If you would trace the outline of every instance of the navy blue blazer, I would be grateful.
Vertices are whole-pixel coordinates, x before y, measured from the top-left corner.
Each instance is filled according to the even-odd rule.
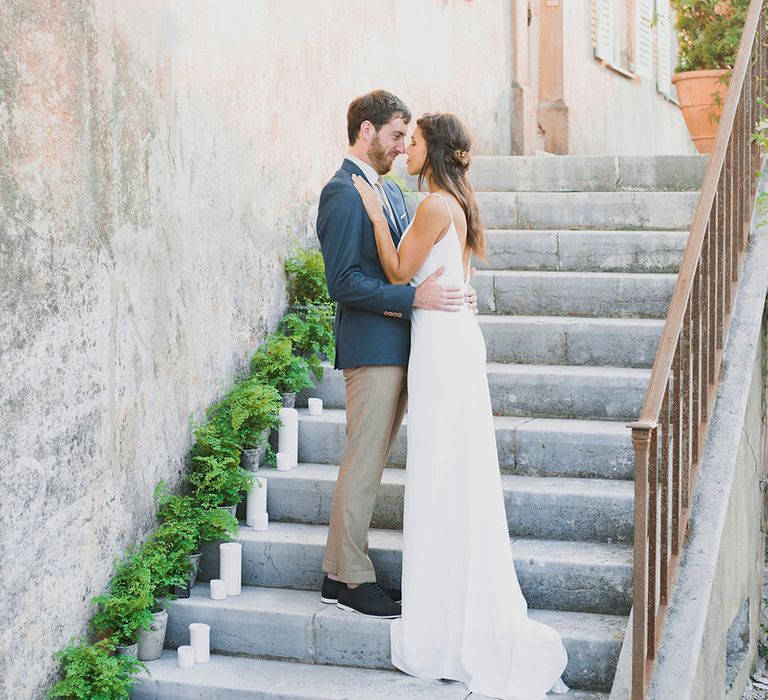
[[[410,349],[410,319],[415,291],[410,285],[393,285],[388,282],[379,258],[372,224],[351,179],[353,173],[364,177],[362,171],[346,158],[341,167],[324,187],[320,197],[317,221],[317,231],[324,259],[327,284],[330,296],[337,304],[335,326],[336,343],[335,368],[340,369],[371,365],[407,366]],[[409,222],[403,193],[395,183],[385,180],[383,185],[395,215],[394,222],[385,211],[393,241],[397,244]]]

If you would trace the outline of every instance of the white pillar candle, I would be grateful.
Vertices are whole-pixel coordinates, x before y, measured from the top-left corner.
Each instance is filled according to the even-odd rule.
[[[180,646],[177,650],[177,665],[181,668],[193,668],[195,661],[195,654],[192,646]]]
[[[289,453],[279,452],[276,454],[277,466],[277,471],[286,471],[291,469],[292,467],[293,456]]]
[[[189,625],[190,637],[190,644],[194,652],[194,663],[207,663],[210,658],[210,626],[203,623],[193,623]]]
[[[241,594],[241,544],[234,542],[220,544],[220,578],[225,584],[227,596],[236,596]]]
[[[298,411],[293,408],[281,408],[279,411],[279,418],[281,422],[278,432],[278,448],[279,452],[291,454],[291,467],[297,466],[298,450]]]
[[[224,581],[220,579],[212,579],[210,582],[210,598],[214,600],[222,600],[226,599],[227,595],[226,589],[226,585]]]
[[[267,479],[263,477],[257,477],[254,481],[251,491],[248,494],[246,510],[246,524],[256,530],[261,531],[266,530],[268,525],[267,504]]]
[[[309,415],[316,416],[322,415],[323,411],[323,404],[322,399],[318,398],[308,398],[308,411]]]

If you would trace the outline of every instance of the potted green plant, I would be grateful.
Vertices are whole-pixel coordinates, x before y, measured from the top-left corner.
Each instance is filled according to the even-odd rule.
[[[675,13],[675,24],[679,41],[678,62],[672,81],[675,85],[685,121],[692,139],[700,153],[711,153],[723,105],[727,92],[728,81],[736,59],[750,0],[671,0],[671,6]]]
[[[205,542],[236,537],[238,530],[237,520],[230,513],[218,508],[205,508],[197,504],[191,495],[174,495],[169,492],[164,482],[160,481],[155,490],[155,499],[158,506],[157,515],[159,520],[173,532],[177,532],[177,546],[186,551],[191,566],[185,587],[175,587],[174,592],[177,597],[188,597],[191,589],[195,584],[201,556],[201,544]]]
[[[279,426],[278,414],[281,404],[281,395],[275,387],[263,383],[255,377],[251,376],[235,385],[228,395],[212,407],[208,414],[209,423],[221,435],[226,435],[241,448],[241,465],[249,471],[255,471],[263,460],[267,452],[270,429]]]
[[[172,525],[164,523],[153,532],[142,548],[139,556],[150,571],[151,588],[154,605],[152,609],[153,620],[149,628],[140,630],[138,634],[138,658],[143,661],[156,659],[161,655],[165,638],[168,615],[166,608],[169,600],[175,597],[175,590],[186,585],[191,567],[188,555],[188,548],[179,546],[180,537],[186,537],[186,534],[180,535],[178,529]]]
[[[234,516],[243,491],[250,491],[254,478],[253,473],[241,468],[239,458],[228,457],[212,454],[194,456],[195,465],[189,479],[196,502],[205,508],[221,508],[229,512]]]
[[[64,698],[68,700],[108,700],[129,698],[131,690],[137,681],[133,674],[147,670],[144,664],[131,656],[123,654],[115,654],[115,644],[109,637],[92,645],[82,642],[77,645],[71,644],[56,654],[62,665],[63,678],[53,685],[47,694],[48,698]]]
[[[323,373],[322,360],[333,357],[335,350],[335,342],[333,326],[333,308],[327,305],[312,305],[300,310],[287,314],[283,319],[280,326],[281,331],[291,339],[294,350],[307,360],[309,368],[318,380],[322,379]]]
[[[289,297],[290,303],[294,308],[309,305],[324,305],[331,306],[333,303],[328,293],[325,276],[324,260],[320,251],[315,249],[306,248],[297,250],[284,261],[284,269],[288,278]]]
[[[98,606],[98,611],[91,620],[91,627],[97,634],[111,638],[117,646],[117,652],[127,654],[138,658],[138,634],[141,629],[150,629],[153,619],[151,612],[154,604],[150,571],[141,558],[134,554],[129,553],[118,565],[117,570],[109,584],[109,593],[93,598],[92,602]]]
[[[251,362],[252,376],[262,383],[272,386],[279,391],[283,399],[283,406],[294,407],[296,393],[302,389],[314,386],[309,374],[309,365],[306,359],[293,353],[293,341],[282,333],[272,333],[253,356]]]

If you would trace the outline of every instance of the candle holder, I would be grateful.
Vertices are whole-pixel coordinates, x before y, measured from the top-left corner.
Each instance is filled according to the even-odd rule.
[[[212,579],[210,582],[210,598],[214,600],[222,600],[226,599],[227,595],[226,589],[226,585],[224,581],[220,579]]]
[[[195,663],[195,654],[192,646],[186,645],[188,646],[179,646],[177,650],[177,665],[181,668],[192,668]]]
[[[234,542],[224,543],[219,545],[220,555],[220,578],[225,584],[227,596],[237,596],[241,594],[242,563],[242,547],[240,543]]]
[[[260,476],[255,479],[250,492],[248,494],[246,508],[246,524],[255,530],[260,531],[266,530],[268,526],[267,501],[267,489],[268,483],[266,478]]]
[[[323,403],[322,399],[318,398],[308,398],[308,414],[312,416],[321,416],[323,413]]]
[[[298,452],[298,411],[294,408],[281,408],[279,411],[280,426],[278,430],[278,449],[279,453],[285,453],[290,455],[290,468],[297,466]]]
[[[189,625],[190,639],[190,645],[194,652],[194,663],[207,663],[210,658],[210,626],[203,623],[192,623]]]

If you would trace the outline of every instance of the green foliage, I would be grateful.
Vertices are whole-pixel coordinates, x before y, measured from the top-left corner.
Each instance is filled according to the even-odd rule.
[[[289,300],[292,305],[317,304],[332,304],[326,285],[324,262],[321,252],[315,249],[300,249],[284,261],[284,269],[289,279]]]
[[[676,16],[676,27],[679,41],[678,63],[677,72],[686,71],[712,69],[733,69],[749,6],[751,0],[672,0],[671,4]]]
[[[146,669],[143,663],[132,657],[125,655],[113,655],[115,645],[111,640],[106,639],[91,645],[82,642],[76,646],[72,644],[55,654],[62,664],[63,678],[52,687],[48,694],[48,698],[62,698],[82,700],[113,700],[129,698],[131,689],[136,682],[132,675]]]
[[[281,394],[299,391],[304,388],[311,387],[313,383],[309,375],[309,365],[307,359],[294,355],[292,339],[280,333],[274,333],[267,337],[266,342],[257,351],[252,358],[251,363],[252,374],[258,381],[276,388]]]
[[[253,474],[241,468],[239,459],[212,454],[194,456],[194,464],[192,472],[189,477],[189,482],[192,486],[195,501],[204,508],[211,508],[234,505],[239,502],[243,491],[250,491],[253,481]]]
[[[321,362],[323,358],[332,358],[335,351],[335,342],[333,326],[333,309],[329,306],[309,306],[296,312],[288,314],[283,318],[280,327],[283,333],[291,339],[294,350],[300,353],[306,359],[310,369],[318,380],[322,379],[323,373]]]
[[[226,437],[241,449],[249,449],[263,444],[265,431],[278,426],[278,413],[281,406],[280,392],[273,386],[263,383],[257,377],[250,377],[235,385],[228,395],[212,407],[208,414],[209,423],[219,436]]]
[[[202,542],[230,539],[236,536],[238,532],[238,524],[236,518],[229,513],[218,508],[205,508],[197,504],[191,495],[172,495],[168,490],[164,482],[160,480],[155,491],[155,499],[158,505],[157,515],[160,522],[167,526],[175,528],[184,533],[183,539],[188,540],[189,554],[199,553]]]
[[[109,593],[93,598],[92,602],[98,606],[98,611],[91,620],[91,626],[98,634],[107,635],[118,645],[129,645],[135,643],[138,630],[151,627],[154,601],[151,573],[144,560],[139,556],[129,553],[118,565],[117,571],[110,583]]]
[[[407,183],[404,179],[393,172],[391,172],[385,175],[384,174],[384,179],[389,180],[395,184],[400,188],[402,192],[407,193],[414,191],[408,187]]]
[[[160,602],[174,597],[174,589],[186,587],[190,570],[192,565],[188,557],[189,553],[188,544],[175,528],[166,524],[162,524],[150,536],[140,551],[140,555],[150,572],[153,598]]]

